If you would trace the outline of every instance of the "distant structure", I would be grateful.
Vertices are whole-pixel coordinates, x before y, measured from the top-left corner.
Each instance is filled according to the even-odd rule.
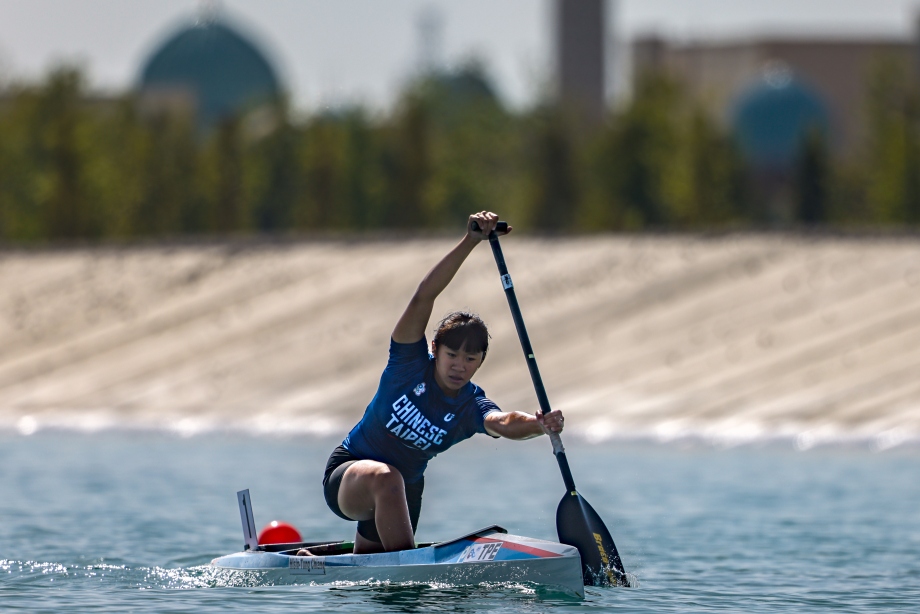
[[[443,13],[436,7],[430,4],[420,12],[417,20],[418,48],[417,71],[414,84],[416,93],[420,94],[433,104],[437,114],[442,119],[453,117],[467,109],[474,109],[489,106],[501,107],[502,105],[494,87],[487,75],[483,65],[474,60],[454,68],[447,68],[442,58],[442,44],[444,25]]]
[[[913,67],[920,61],[920,40],[859,39],[767,38],[738,42],[702,42],[675,44],[656,36],[647,36],[633,42],[633,78],[652,71],[662,71],[681,82],[690,94],[724,125],[742,129],[742,134],[752,135],[759,121],[765,138],[771,130],[777,139],[798,140],[807,126],[818,124],[827,131],[829,149],[838,157],[854,153],[866,135],[865,109],[869,80],[876,64],[885,58]],[[762,143],[770,151],[752,152],[755,158],[761,154],[774,163],[784,146]],[[758,112],[750,110],[756,104]]]
[[[419,55],[418,62],[419,70],[423,73],[434,73],[442,68],[442,45],[444,21],[441,11],[436,7],[431,5],[424,8],[418,17],[417,23],[419,42]]]
[[[577,116],[584,127],[592,127],[602,123],[606,112],[605,87],[606,19],[606,0],[555,0],[556,60],[558,96],[563,108]]]
[[[481,68],[475,65],[470,65],[454,71],[441,71],[428,74],[417,83],[417,91],[432,104],[432,109],[436,119],[449,121],[462,115],[468,111],[479,112],[490,108],[502,109],[502,103],[489,80]]]
[[[745,158],[756,167],[769,171],[784,172],[793,166],[800,154],[804,140],[810,131],[814,131],[824,141],[830,134],[830,112],[823,98],[815,90],[799,80],[785,64],[775,62],[765,68],[763,77],[738,93],[731,110],[731,129]]]
[[[198,22],[179,29],[160,45],[142,65],[138,87],[141,106],[147,112],[170,111],[192,112],[197,119],[199,127],[207,129],[226,117],[244,112],[280,99],[282,91],[276,71],[256,45],[216,15],[215,11],[208,11]]]

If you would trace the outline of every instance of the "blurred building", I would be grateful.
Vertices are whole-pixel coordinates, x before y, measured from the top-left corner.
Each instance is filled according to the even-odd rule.
[[[142,65],[138,86],[139,101],[145,112],[170,111],[191,112],[201,128],[211,127],[223,118],[239,114],[279,100],[283,93],[275,69],[257,45],[220,17],[213,15],[181,28],[170,35],[156,48]]]
[[[557,81],[559,99],[563,107],[578,117],[586,126],[596,126],[603,121],[606,111],[605,88],[606,18],[606,0],[555,0],[556,59]]]
[[[839,156],[853,153],[865,137],[867,95],[872,74],[885,59],[909,66],[915,79],[920,40],[859,39],[766,38],[737,42],[698,42],[686,44],[673,43],[656,36],[639,38],[633,44],[633,75],[638,76],[653,71],[662,71],[674,78],[723,125],[732,126],[750,157],[773,163],[794,154],[794,148],[809,125],[825,131],[831,151]]]

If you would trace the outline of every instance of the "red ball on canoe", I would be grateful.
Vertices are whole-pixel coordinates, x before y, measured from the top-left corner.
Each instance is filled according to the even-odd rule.
[[[282,521],[272,521],[261,530],[258,537],[258,544],[265,544],[293,543],[302,541],[301,533],[292,525]]]

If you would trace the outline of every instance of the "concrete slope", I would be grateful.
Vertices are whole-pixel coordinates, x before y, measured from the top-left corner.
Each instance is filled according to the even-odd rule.
[[[502,242],[551,401],[570,415],[569,428],[594,439],[638,436],[668,439],[690,435],[730,442],[785,437],[804,447],[826,440],[861,439],[885,448],[920,436],[920,245],[905,239],[845,239],[739,235],[719,238],[606,236],[549,240],[512,236]],[[236,244],[162,248],[106,248],[2,253],[0,262],[0,426],[28,433],[43,427],[171,429],[186,434],[221,428],[261,432],[343,432],[357,419],[372,396],[385,361],[389,332],[418,282],[454,240],[318,241],[273,246]],[[489,248],[481,245],[436,305],[436,318],[461,307],[479,312],[491,327],[494,345],[476,381],[505,409],[534,411],[535,399]]]

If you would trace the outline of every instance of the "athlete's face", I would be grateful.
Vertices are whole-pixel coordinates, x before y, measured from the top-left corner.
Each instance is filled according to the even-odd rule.
[[[435,357],[435,379],[443,391],[450,396],[455,396],[461,388],[467,384],[481,365],[483,360],[483,352],[467,352],[464,346],[457,350],[452,349],[443,344],[433,350]]]

